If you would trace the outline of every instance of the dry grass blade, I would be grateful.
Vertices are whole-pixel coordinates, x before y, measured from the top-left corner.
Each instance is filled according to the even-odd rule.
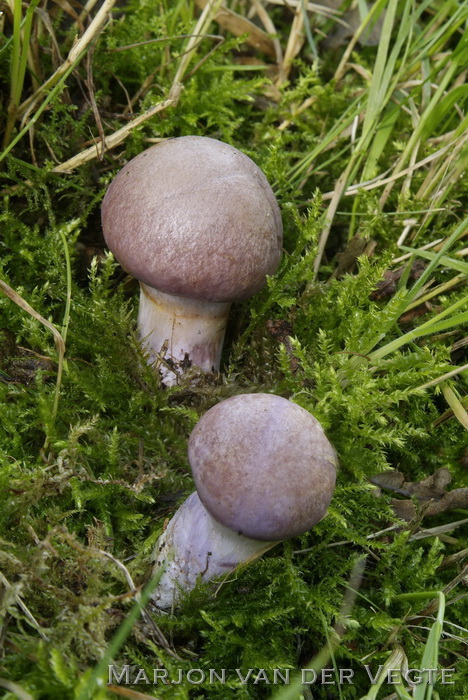
[[[317,276],[333,221],[335,215],[340,201],[343,194],[351,171],[354,166],[353,160],[351,160],[345,170],[337,181],[334,192],[332,194],[330,204],[325,216],[325,224],[322,230],[320,238],[316,257],[314,261],[314,276]]]
[[[442,413],[435,421],[434,419],[433,426],[436,427],[442,425],[449,420],[455,417],[452,409],[448,409]],[[468,395],[461,400],[462,405],[468,407]]]
[[[65,343],[63,338],[59,331],[46,319],[36,311],[14,290],[6,283],[0,279],[0,288],[12,301],[47,328],[53,335],[58,354],[58,366],[55,397],[52,415],[52,423],[54,422],[57,413],[63,369],[65,350]]]
[[[435,163],[428,173],[424,181],[420,187],[416,195],[417,199],[423,199],[428,196],[434,188],[436,188],[441,179],[440,174],[442,170],[446,171],[452,162],[457,161],[458,157],[464,149],[468,141],[468,134],[462,134],[460,138],[454,141],[452,145],[453,149],[448,158],[440,163]],[[438,172],[435,172],[436,168]]]
[[[188,67],[194,55],[195,51],[201,40],[195,37],[206,34],[210,25],[217,13],[221,4],[222,0],[208,0],[206,5],[201,14],[199,19],[191,33],[191,37],[188,41],[182,56],[172,84],[172,88],[183,82],[184,77]]]
[[[468,547],[462,550],[451,555],[446,556],[438,568],[438,570],[446,569],[459,564],[468,558]]]
[[[102,30],[107,20],[109,14],[117,0],[105,0],[105,1],[82,37],[77,41],[62,64],[46,81],[43,85],[18,107],[18,115],[28,115],[44,94],[51,88],[66,74],[70,67],[77,63],[93,42]]]
[[[427,538],[428,537],[436,537],[447,533],[459,527],[468,523],[468,518],[467,518],[437,527],[420,530],[414,534],[410,536],[409,541],[414,541]]]
[[[374,19],[378,18],[382,10],[386,3],[386,0],[381,0],[375,3],[365,18],[361,25],[357,30],[348,45],[340,63],[336,71],[335,72],[334,79],[337,83],[342,78],[346,70],[349,59],[359,40],[369,25],[370,27]]]
[[[47,636],[43,632],[41,627],[35,618],[21,598],[19,594],[15,590],[14,586],[8,581],[0,570],[0,583],[2,583],[5,588],[11,592],[16,602],[23,612],[29,621],[32,626],[46,642],[48,640]]]
[[[276,36],[277,32],[276,27],[262,4],[257,0],[251,0],[253,5],[260,20],[269,34],[273,36],[272,40],[275,51],[276,61],[278,65],[281,65],[283,58],[283,54],[280,42]]]
[[[36,311],[15,291],[6,283],[0,279],[0,288],[12,301],[38,321],[52,332],[59,355],[63,356],[65,352],[65,344],[59,331],[46,319]]]
[[[329,638],[327,643],[306,666],[307,670],[312,670],[317,672],[324,668],[333,657],[334,651],[338,646],[346,630],[346,621],[350,614],[354,606],[363,577],[367,560],[367,556],[359,559],[354,566],[350,576],[349,583],[346,588],[341,608],[333,628],[334,635]],[[295,700],[300,696],[302,689],[302,674],[300,674],[291,684],[273,695],[273,700]]]
[[[155,115],[171,106],[176,106],[181,90],[180,84],[173,87],[169,98],[152,106],[145,112],[137,117],[109,136],[105,137],[105,150],[107,151],[114,148],[124,141],[133,130]],[[60,173],[68,173],[79,167],[85,163],[101,156],[103,147],[97,143],[92,146],[52,169],[51,172]]]
[[[98,0],[88,0],[83,8],[83,9],[79,17],[80,20],[82,21],[87,17],[94,7],[97,4]]]
[[[409,621],[422,620],[420,619],[425,618],[440,609],[440,597],[431,600],[429,604],[424,609],[413,616],[408,618]],[[460,573],[445,586],[443,590],[443,595],[446,596],[461,583],[467,581],[468,571],[468,566],[465,566]],[[450,600],[449,602],[446,604],[450,604]]]
[[[21,686],[4,678],[0,678],[0,686],[7,690],[9,693],[13,693],[19,700],[34,700],[33,696],[22,688]]]
[[[409,231],[417,222],[414,218],[409,221],[412,223],[404,222],[406,225],[405,229],[397,243],[399,247],[406,237],[406,235]],[[424,245],[417,249],[423,251],[433,248],[438,249],[439,244],[443,243],[446,239],[441,238]],[[401,262],[409,259],[412,257],[412,253],[408,253],[394,259],[392,264],[397,264]]]
[[[282,63],[280,66],[279,76],[276,85],[280,86],[288,79],[294,58],[298,55],[301,50],[304,43],[305,34],[304,21],[304,14],[300,5],[299,4],[294,15],[288,40]]]
[[[80,31],[83,32],[84,30],[84,26],[82,21],[79,15],[75,11],[70,3],[66,0],[52,0],[57,5],[74,20]]]
[[[86,84],[88,91],[89,99],[101,141],[101,150],[100,157],[102,158],[105,151],[105,135],[95,95],[95,88],[93,74],[93,57],[95,44],[93,44],[87,54],[86,59],[86,71],[87,73]]]
[[[362,132],[345,169],[338,179],[334,190],[331,196],[331,201],[325,216],[325,223],[321,234],[316,258],[314,262],[314,276],[317,276],[338,205],[349,181],[354,175],[368,152],[372,138],[378,127],[378,118],[388,103],[392,91],[389,84],[396,81],[390,70],[391,65],[395,65],[397,57],[403,45],[405,31],[400,28],[398,40],[390,52],[391,38],[396,12],[397,0],[389,0],[382,31],[382,36],[374,66],[368,95]],[[378,17],[384,6],[384,2],[377,2],[356,33],[355,37],[360,36],[360,29],[367,25],[370,17]],[[409,13],[409,3],[405,3],[405,11]],[[358,122],[354,117],[353,121]]]
[[[360,190],[369,191],[383,186],[389,183],[392,183],[399,179],[432,162],[439,159],[443,156],[454,146],[451,142],[434,153],[406,168],[388,177],[379,176],[370,181],[354,184],[344,191],[344,196],[351,196],[359,194]],[[333,198],[335,192],[328,192],[323,195],[323,200],[328,200]]]
[[[446,400],[453,412],[455,416],[464,428],[468,431],[468,414],[460,400],[456,395],[452,388],[445,384],[442,387],[442,391]]]
[[[384,665],[381,666],[377,676],[374,680],[371,689],[368,694],[359,700],[374,700],[376,699],[380,689],[387,679],[387,674],[391,671],[397,670],[401,672],[408,664],[406,655],[402,647],[396,644],[391,654],[386,661]]]
[[[117,655],[143,610],[150,600],[151,595],[158,583],[164,571],[162,567],[154,577],[148,583],[126,617],[118,628],[108,646],[103,656],[93,671],[91,675],[80,689],[75,700],[91,700],[94,696],[96,688],[103,684],[103,679],[108,676],[108,667],[111,662]]]
[[[181,662],[181,659],[171,648],[166,638],[147,611],[143,608],[141,613],[145,622],[149,627],[154,637],[162,648],[173,658]],[[110,553],[103,550],[98,549],[97,552],[101,555],[111,560],[123,573],[131,592],[134,596],[136,601],[141,601],[141,595],[134,583],[132,576],[125,565]]]
[[[444,95],[455,75],[458,67],[458,61],[453,57],[453,63],[450,63],[449,67],[443,77],[429,104],[421,115],[416,128],[413,132],[405,149],[397,163],[394,170],[396,176],[403,170],[405,163],[409,161],[418,140],[431,123],[433,115],[437,113],[443,100]],[[389,197],[393,187],[393,179],[387,185],[379,200],[380,206],[384,206]],[[466,118],[461,125],[463,130],[466,126]]]
[[[417,390],[421,390],[429,388],[438,384],[446,380],[463,372],[468,371],[468,363],[463,366],[455,369],[427,383],[417,387]]]
[[[332,19],[337,23],[349,29],[349,24],[341,18],[341,11],[332,7],[309,2],[305,4],[305,9],[310,12],[322,15],[327,18]],[[291,9],[291,8],[300,9],[302,0],[268,0],[269,4],[279,5]]]
[[[413,303],[409,304],[406,308],[406,312],[410,311],[411,309],[416,308],[425,302],[447,291],[452,289],[458,285],[466,283],[466,274],[460,274],[455,277],[447,282],[439,285],[430,291],[419,297]]]

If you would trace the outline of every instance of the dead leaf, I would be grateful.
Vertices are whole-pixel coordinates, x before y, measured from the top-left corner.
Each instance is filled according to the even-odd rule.
[[[344,12],[341,19],[348,25],[337,24],[336,29],[324,39],[322,43],[325,48],[330,49],[335,49],[347,44],[356,31],[360,26],[362,22],[359,9],[355,8]],[[371,29],[367,28],[360,37],[359,43],[364,46],[375,46],[379,44],[385,16],[385,11],[379,17]],[[342,4],[342,0],[321,0],[320,4],[333,9],[339,9]]]
[[[392,499],[391,503],[397,515],[408,522],[417,516],[418,504],[423,516],[434,516],[453,509],[468,507],[468,487],[446,491],[446,487],[450,484],[452,478],[448,469],[440,468],[430,476],[419,482],[405,482],[403,472],[387,472],[373,476],[370,481],[379,487],[410,498],[404,500],[398,499]]]
[[[340,279],[346,272],[350,272],[355,267],[358,257],[362,255],[372,256],[377,244],[376,241],[363,238],[358,235],[354,235],[349,241],[343,252],[337,254],[337,261],[338,265],[333,274],[333,277]]]
[[[415,319],[425,314],[430,311],[432,311],[434,307],[426,301],[401,316],[397,321],[401,324],[406,324],[411,323]]]
[[[236,13],[222,5],[213,19],[223,28],[230,32],[235,36],[241,36],[247,33],[246,43],[259,50],[272,58],[276,58],[276,54],[273,41],[265,32],[248,19]],[[196,4],[203,10],[206,5],[208,0],[196,0]]]
[[[393,296],[397,290],[398,284],[405,269],[405,265],[393,270],[386,270],[384,273],[384,279],[377,284],[377,288],[370,294],[370,298],[376,300],[381,300]],[[409,280],[415,280],[419,278],[426,267],[426,263],[422,260],[418,259],[413,262],[409,276]]]

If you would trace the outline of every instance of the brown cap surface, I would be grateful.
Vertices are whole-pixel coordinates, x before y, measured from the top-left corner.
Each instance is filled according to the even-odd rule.
[[[254,162],[235,148],[214,139],[196,136],[187,136],[164,141],[135,157],[119,173],[110,185],[102,203],[102,224],[106,242],[124,268],[142,282],[163,292],[195,299],[220,302],[241,300],[252,295],[264,286],[267,274],[275,273],[280,260],[282,245],[282,223],[277,201],[264,175]]]
[[[259,393],[239,395],[226,400],[210,409],[197,424],[190,437],[188,449],[189,459],[199,497],[212,516],[224,525],[250,538],[273,541],[290,538],[308,530],[324,516],[332,496],[336,477],[336,453],[326,437],[320,423],[303,408],[279,396]]]

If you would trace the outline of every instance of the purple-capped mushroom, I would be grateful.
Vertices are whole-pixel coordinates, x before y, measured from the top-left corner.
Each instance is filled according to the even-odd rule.
[[[231,146],[214,139],[196,136],[186,136],[163,141],[132,159],[113,180],[102,202],[102,224],[106,243],[123,267],[140,281],[141,291],[138,323],[140,336],[152,364],[156,362],[166,385],[173,384],[186,367],[193,365],[209,372],[218,370],[228,313],[232,302],[244,300],[259,291],[266,284],[266,276],[275,273],[280,260],[282,247],[282,224],[278,204],[266,177],[251,159]]]
[[[180,592],[192,590],[199,578],[206,581],[232,570],[241,563],[257,557],[280,541],[302,534],[323,518],[332,497],[336,476],[337,460],[335,451],[325,435],[322,426],[308,411],[288,400],[275,395],[260,393],[239,395],[226,400],[211,408],[199,421],[189,439],[188,454],[197,490],[181,506],[160,538],[156,550],[156,571],[162,564],[166,567],[154,595],[155,602],[162,609],[170,608]]]

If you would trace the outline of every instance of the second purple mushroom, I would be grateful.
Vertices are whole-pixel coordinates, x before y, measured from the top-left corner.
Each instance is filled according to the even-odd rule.
[[[179,509],[158,542],[156,571],[163,563],[166,567],[154,595],[155,602],[162,609],[170,608],[181,592],[191,590],[199,579],[206,581],[233,570],[241,563],[258,557],[278,542],[304,533],[324,517],[334,491],[337,463],[335,450],[325,436],[322,426],[307,410],[277,395],[259,393],[239,395],[224,401],[210,409],[197,424],[189,439],[188,455],[197,491],[190,496]]]

